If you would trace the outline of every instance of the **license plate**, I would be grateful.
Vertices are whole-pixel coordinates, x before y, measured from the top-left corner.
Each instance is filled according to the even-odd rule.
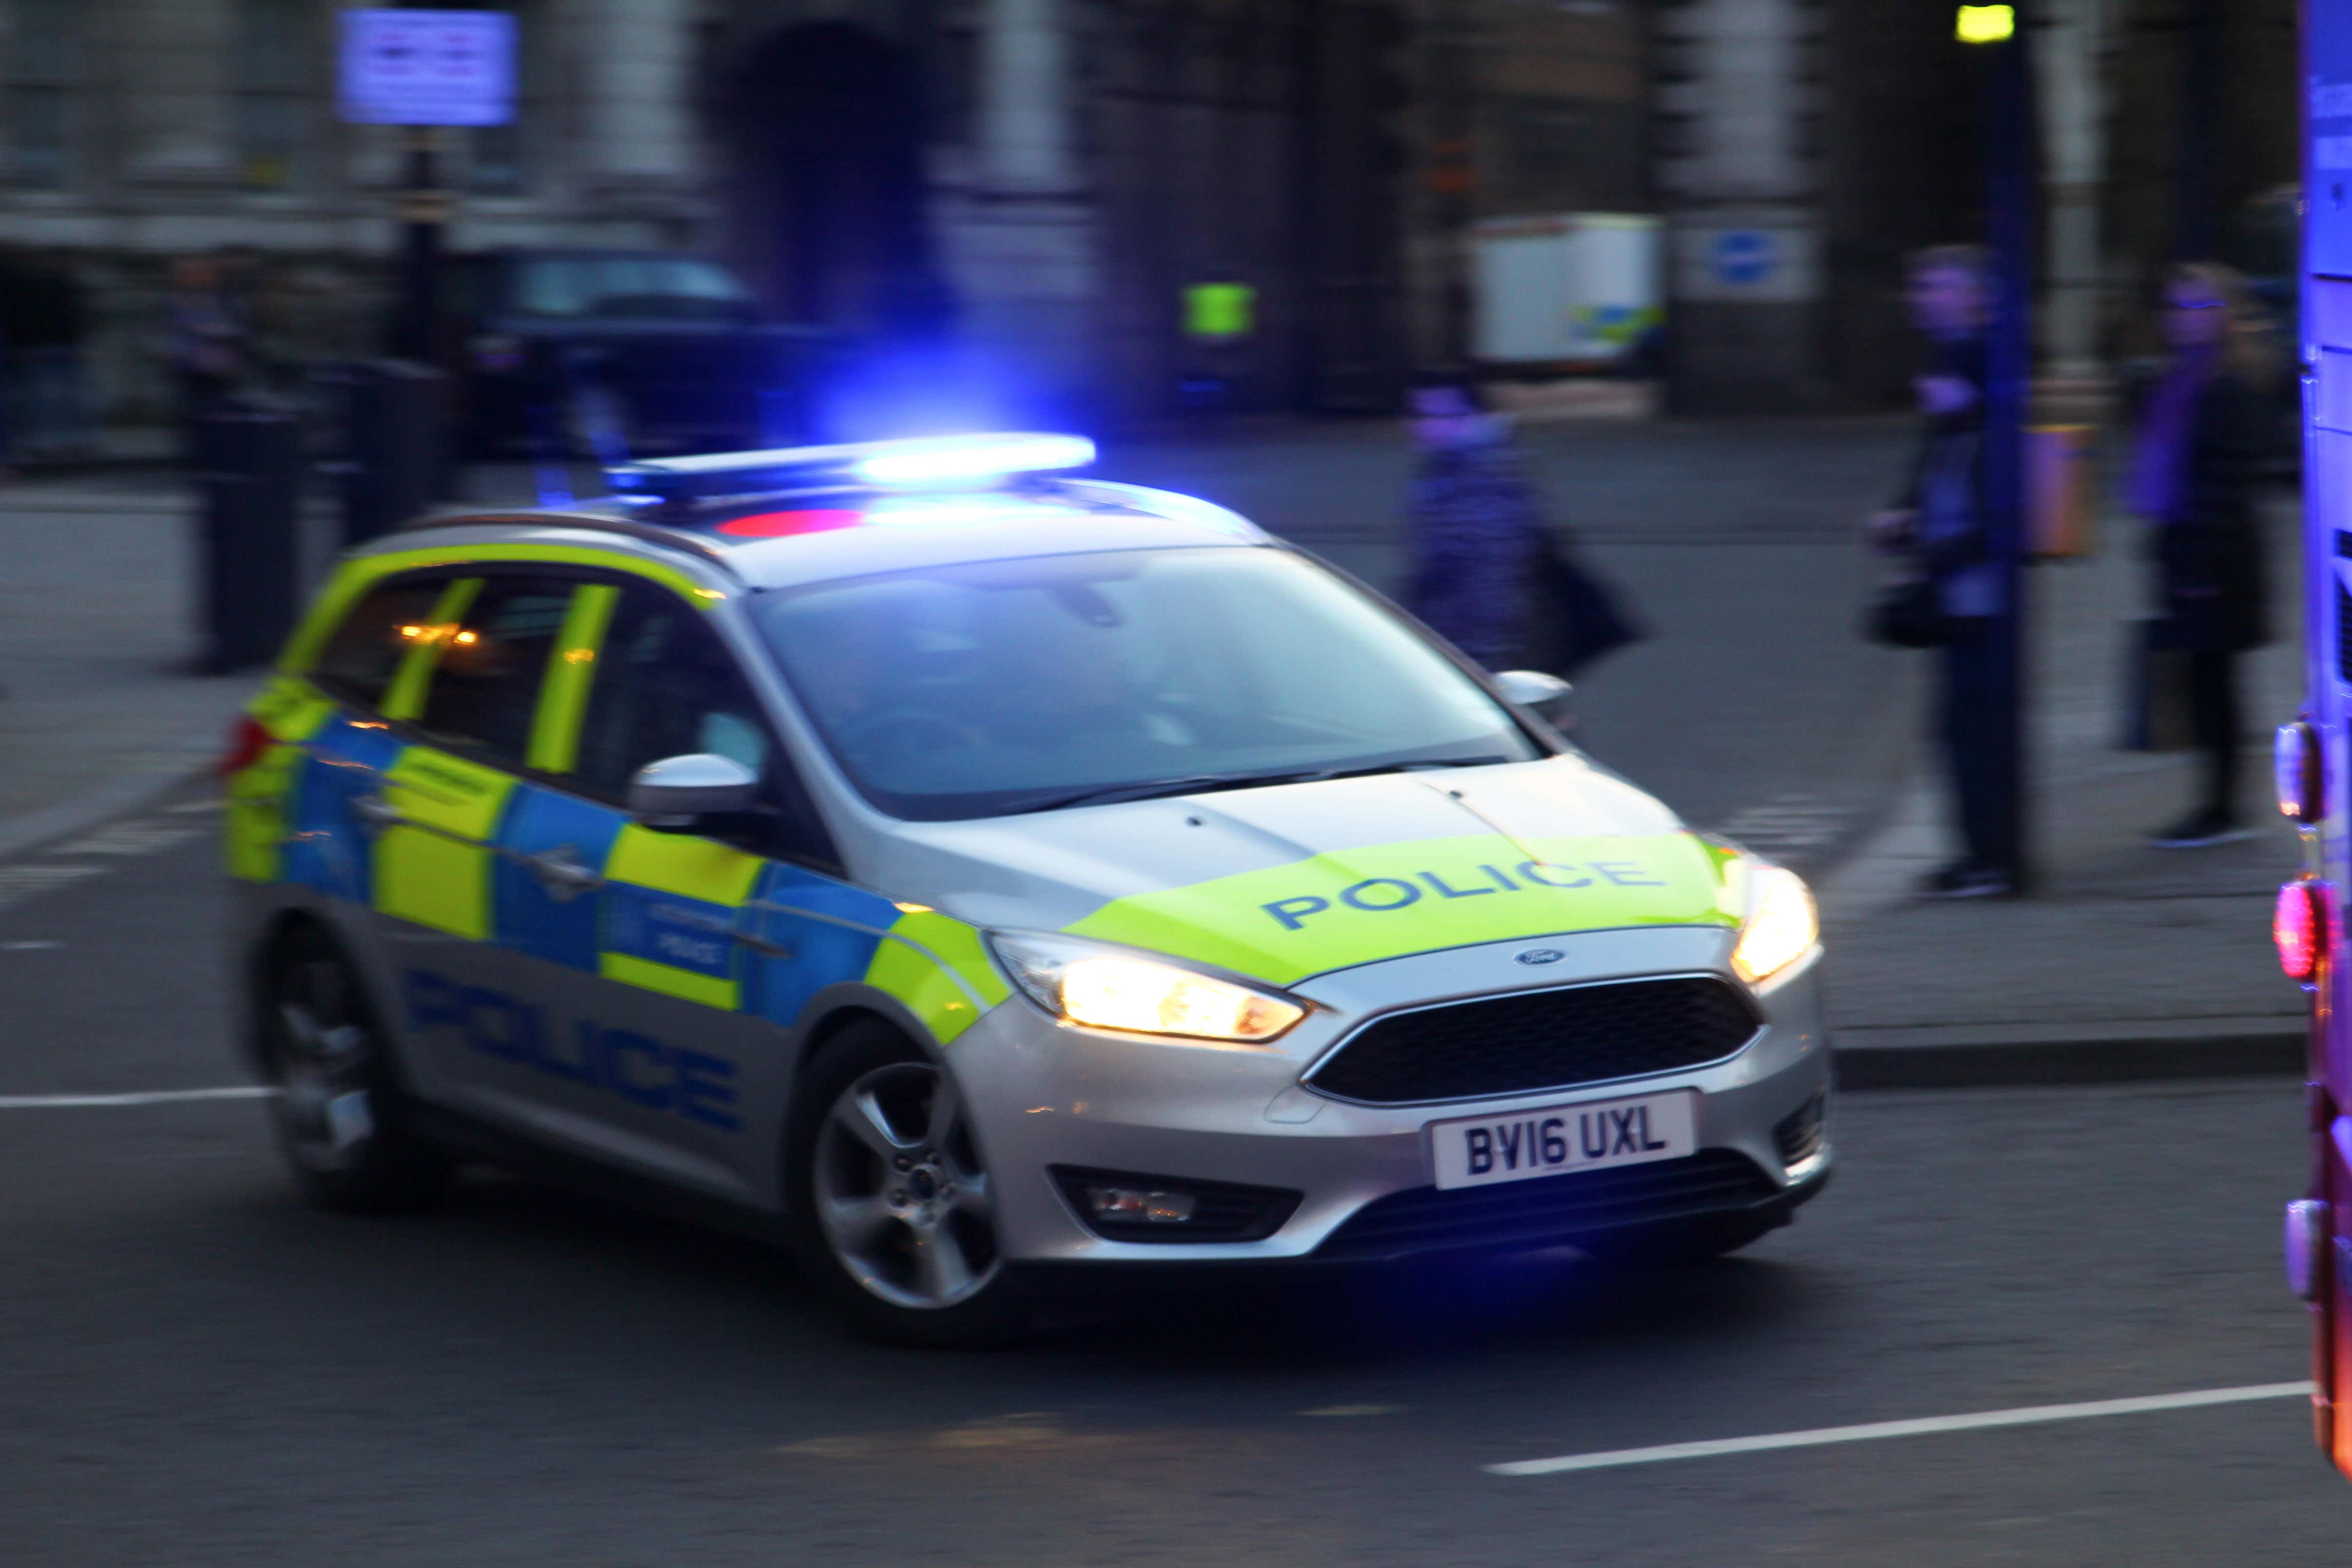
[[[1510,1114],[1437,1122],[1427,1124],[1438,1188],[1448,1189],[1524,1180],[1573,1171],[1612,1167],[1685,1156],[1696,1152],[1696,1091],[1677,1091],[1637,1098],[1544,1108]]]

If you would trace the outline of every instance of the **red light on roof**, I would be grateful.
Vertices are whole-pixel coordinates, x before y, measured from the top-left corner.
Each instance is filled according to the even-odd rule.
[[[833,508],[816,508],[757,514],[736,518],[719,525],[716,532],[736,538],[780,538],[830,531],[854,527],[863,522],[866,514],[857,510]]]
[[[2326,917],[2318,886],[2305,880],[2285,883],[2280,890],[2274,910],[2273,934],[2282,968],[2289,977],[2306,983],[2314,978],[2318,968],[2322,946],[2326,940]]]

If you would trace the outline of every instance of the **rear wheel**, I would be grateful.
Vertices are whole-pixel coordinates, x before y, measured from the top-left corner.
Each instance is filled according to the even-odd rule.
[[[796,1249],[825,1293],[864,1331],[888,1343],[968,1347],[1007,1343],[1028,1327],[1028,1301],[1006,1276],[996,1242],[993,1186],[982,1164],[961,1096],[947,1073],[895,1029],[872,1019],[851,1026],[824,1045],[808,1069],[797,1095],[788,1145],[794,1192],[793,1224]]]
[[[288,935],[273,956],[265,978],[263,1025],[264,1064],[277,1093],[270,1104],[278,1143],[306,1196],[324,1207],[354,1212],[393,1212],[427,1206],[441,1195],[452,1168],[446,1155],[407,1131],[385,1040],[356,970],[337,945],[320,930],[307,926]]]

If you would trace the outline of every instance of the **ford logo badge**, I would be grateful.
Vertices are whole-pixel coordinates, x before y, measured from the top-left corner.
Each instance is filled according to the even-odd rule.
[[[1526,950],[1515,956],[1519,964],[1532,966],[1549,965],[1559,961],[1566,956],[1561,950],[1545,947]]]

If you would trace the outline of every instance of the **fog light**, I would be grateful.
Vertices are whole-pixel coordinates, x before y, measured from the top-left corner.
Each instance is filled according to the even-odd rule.
[[[1119,1187],[1090,1186],[1087,1190],[1094,1217],[1102,1220],[1129,1223],[1179,1224],[1192,1219],[1197,1200],[1192,1194]]]
[[[2273,934],[2282,968],[2290,978],[2307,983],[2314,979],[2319,965],[2321,949],[2326,938],[2324,909],[2317,884],[2305,880],[2283,884],[2274,908]]]

